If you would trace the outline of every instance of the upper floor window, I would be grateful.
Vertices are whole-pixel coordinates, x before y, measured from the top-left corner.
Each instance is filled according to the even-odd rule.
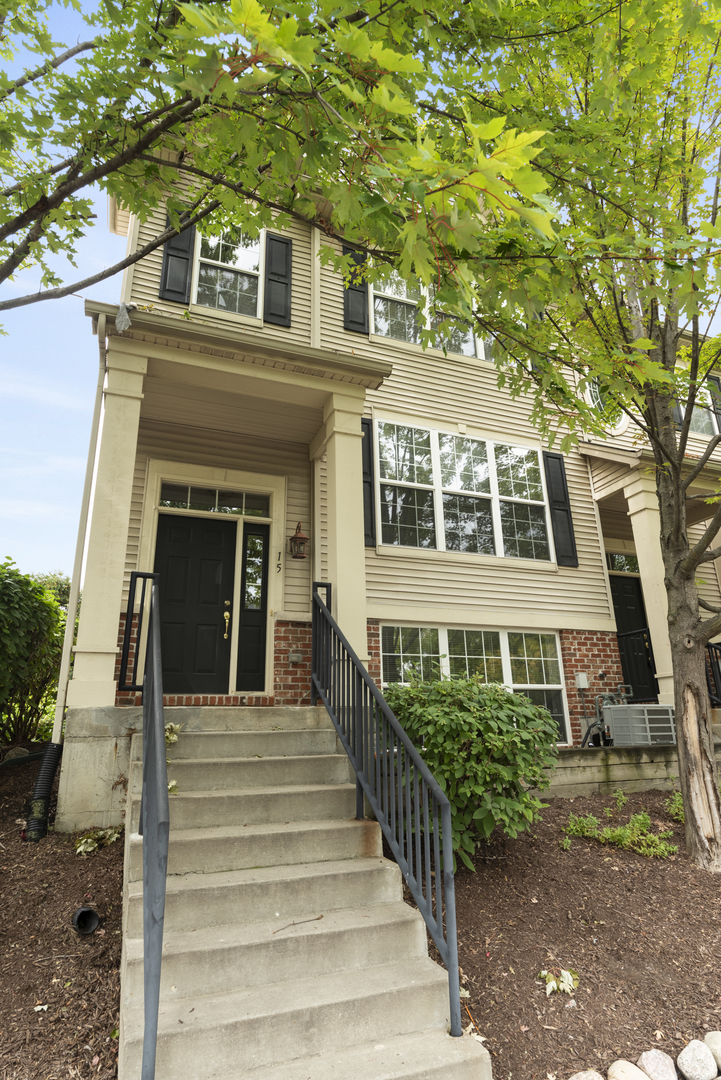
[[[381,542],[385,544],[549,561],[551,557],[546,500],[538,450],[381,421],[378,425]]]
[[[389,271],[383,278],[378,280],[371,286],[372,314],[371,333],[418,345],[421,340],[421,330],[426,327],[435,331],[434,347],[453,353],[473,357],[484,357],[483,342],[476,338],[471,327],[454,317],[449,319],[440,311],[433,311],[433,291],[426,286],[406,281],[395,271]]]
[[[198,256],[197,280],[195,300],[197,304],[222,311],[254,317],[258,317],[261,309],[261,265],[264,236],[250,237],[238,228],[223,232],[220,236],[200,236],[200,243],[196,245]]]
[[[719,421],[719,413],[721,409],[721,380],[714,377],[708,377],[706,388],[711,401],[710,407],[695,405],[691,416],[690,431],[700,435],[711,437],[717,434],[721,428]]]

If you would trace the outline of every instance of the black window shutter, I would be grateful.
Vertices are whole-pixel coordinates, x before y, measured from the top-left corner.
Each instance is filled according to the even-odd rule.
[[[344,330],[367,334],[369,330],[369,314],[368,285],[366,281],[354,272],[351,282],[344,287]],[[353,266],[361,269],[366,261],[366,254],[343,247],[343,255],[351,255]]]
[[[557,564],[566,567],[578,567],[578,560],[563,455],[555,452],[544,452],[543,456]]]
[[[365,547],[376,547],[374,472],[373,434],[372,421],[364,417],[361,421],[363,435],[362,444],[363,492]]]
[[[291,327],[292,263],[292,239],[268,233],[266,237],[265,256],[264,315],[264,321],[275,325]]]
[[[189,305],[192,276],[196,226],[191,227],[168,241],[164,244],[159,298],[165,300],[185,305]],[[167,218],[166,227],[171,224]]]

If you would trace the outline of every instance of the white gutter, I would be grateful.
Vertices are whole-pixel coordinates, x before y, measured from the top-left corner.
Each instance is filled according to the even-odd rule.
[[[55,745],[61,742],[72,652],[87,528],[92,483],[97,452],[97,445],[107,361],[106,328],[106,314],[99,314],[97,327],[99,351],[99,370],[91,432],[75,554],[58,686],[52,741]]]

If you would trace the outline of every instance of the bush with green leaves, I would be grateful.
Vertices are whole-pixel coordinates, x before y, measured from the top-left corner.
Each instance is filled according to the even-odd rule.
[[[23,575],[9,558],[0,564],[0,746],[14,745],[37,736],[39,727],[51,710],[57,686],[65,621],[64,615],[56,599],[40,584],[28,575]]]
[[[477,847],[497,828],[511,838],[530,826],[544,805],[530,789],[546,789],[550,782],[545,770],[556,763],[558,728],[550,714],[523,695],[513,693],[498,684],[484,684],[477,676],[465,679],[418,682],[408,686],[393,683],[385,688],[386,699],[451,803],[453,822],[453,847],[457,857],[471,870]]]
[[[600,822],[594,815],[578,816],[571,813],[567,824],[564,828],[567,840],[571,835],[596,840],[603,844],[607,844],[651,858],[664,858],[676,854],[678,850],[677,846],[668,843],[668,839],[673,835],[672,831],[651,832],[651,818],[645,810],[631,816],[628,823],[614,827],[600,828]],[[568,847],[562,845],[566,851]]]

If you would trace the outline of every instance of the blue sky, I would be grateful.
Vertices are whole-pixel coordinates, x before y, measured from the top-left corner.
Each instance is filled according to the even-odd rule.
[[[10,555],[24,573],[60,569],[69,574],[72,569],[98,367],[97,339],[92,336],[90,320],[83,315],[83,298],[71,296],[58,301],[44,302],[0,314],[0,323],[8,336],[0,338],[0,559]],[[76,270],[64,260],[57,260],[58,271],[69,284],[124,257],[126,240],[108,232],[106,198],[102,194],[97,200],[95,226],[79,246]],[[56,4],[50,8],[51,31],[68,45],[87,38],[87,29],[80,13]],[[26,294],[39,288],[39,275],[31,269],[0,289],[1,297]],[[120,274],[84,292],[85,296],[116,302],[119,298]],[[11,70],[19,72],[25,59],[21,56]],[[93,5],[83,4],[87,12]]]
[[[98,368],[97,340],[92,334],[90,318],[85,318],[83,298],[71,296],[58,301],[47,301],[0,314],[0,322],[8,336],[0,338],[0,559],[10,555],[24,573],[60,569],[69,574],[72,569]],[[98,199],[96,225],[80,247],[77,260],[81,275],[68,265],[67,270],[80,277],[106,267],[124,256],[126,240],[108,232],[105,196]],[[118,302],[121,274],[83,292],[83,296]],[[39,287],[38,275],[30,270],[2,289],[2,296],[23,295]]]

